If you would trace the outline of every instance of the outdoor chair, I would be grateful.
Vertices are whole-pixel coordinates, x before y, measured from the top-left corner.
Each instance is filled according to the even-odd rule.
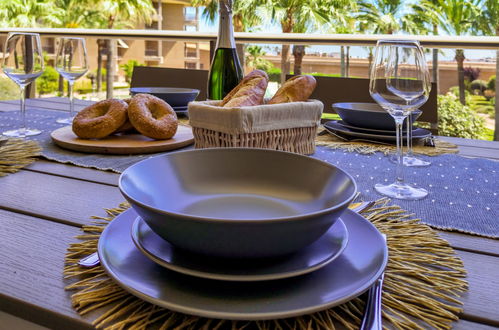
[[[207,97],[207,84],[209,71],[205,70],[168,68],[160,67],[135,66],[133,72],[131,82],[131,87],[168,87],[189,88],[201,90],[196,100],[205,100]]]
[[[375,103],[370,95],[369,90],[369,79],[365,78],[350,78],[334,77],[314,76],[317,81],[317,86],[310,98],[321,100],[324,104],[324,113],[334,113],[332,106],[333,103],[344,102],[360,102]],[[430,130],[434,134],[438,134],[437,92],[436,83],[432,83],[432,87],[428,101],[420,108],[423,112],[417,121],[420,122],[426,122],[430,124]],[[288,80],[293,75],[287,75]]]

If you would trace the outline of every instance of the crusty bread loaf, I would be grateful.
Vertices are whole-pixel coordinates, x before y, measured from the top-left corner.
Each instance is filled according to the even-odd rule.
[[[271,104],[293,102],[306,101],[310,96],[314,90],[316,86],[316,81],[314,77],[309,75],[298,75],[300,76],[295,76],[287,80],[279,89],[273,97],[267,104]]]
[[[220,105],[224,107],[230,107],[251,106],[263,104],[263,100],[268,83],[268,76],[264,71],[258,70],[254,70],[246,76],[243,79],[230,93],[225,96]]]

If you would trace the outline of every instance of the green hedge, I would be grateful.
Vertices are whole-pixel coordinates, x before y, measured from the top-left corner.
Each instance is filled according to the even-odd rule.
[[[450,93],[438,96],[439,133],[440,135],[475,139],[481,139],[485,134],[485,129],[484,120],[469,107],[461,104],[456,96]]]
[[[5,76],[0,76],[0,100],[6,100],[19,99],[20,97],[20,90],[17,84],[15,83],[9,78]]]

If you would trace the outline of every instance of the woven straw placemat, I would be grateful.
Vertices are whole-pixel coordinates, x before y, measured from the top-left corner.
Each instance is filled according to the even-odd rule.
[[[467,290],[466,273],[463,267],[463,263],[446,241],[438,236],[434,230],[420,222],[398,206],[390,204],[388,199],[379,199],[373,207],[363,212],[364,216],[386,235],[389,252],[389,260],[385,273],[385,282],[383,288],[383,326],[399,329],[425,329],[430,327],[440,329],[449,329],[453,321],[458,319],[458,314],[462,312],[459,295]],[[65,278],[70,278],[73,283],[66,287],[74,292],[71,297],[73,306],[81,316],[95,310],[101,315],[92,323],[98,328],[113,329],[145,329],[153,325],[162,329],[332,329],[339,324],[349,329],[357,329],[360,325],[365,302],[361,296],[342,305],[312,314],[294,318],[266,321],[234,321],[209,319],[177,313],[148,303],[128,293],[109,278],[101,266],[88,269],[81,268],[76,264],[80,258],[96,251],[99,237],[106,225],[115,217],[129,207],[126,203],[117,208],[107,210],[108,217],[93,217],[94,223],[83,228],[84,233],[77,237],[81,242],[71,244],[68,250],[64,272]]]
[[[376,143],[364,141],[348,141],[324,132],[323,128],[319,128],[318,134],[316,138],[316,145],[328,147],[334,149],[343,149],[352,152],[357,152],[363,154],[372,154],[376,152],[381,152],[385,155],[396,152],[396,145],[392,145],[387,143]],[[420,154],[430,156],[436,156],[444,154],[451,154],[458,153],[458,146],[452,143],[440,140],[434,137],[433,141],[435,146],[428,146],[418,143],[413,143],[413,152],[416,154]]]
[[[41,148],[38,142],[29,140],[19,139],[10,139],[4,140],[0,138],[0,177],[16,172],[35,161],[37,156],[41,155]]]

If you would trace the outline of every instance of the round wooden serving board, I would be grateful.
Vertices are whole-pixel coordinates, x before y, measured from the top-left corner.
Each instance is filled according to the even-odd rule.
[[[63,148],[75,151],[90,153],[115,154],[119,154],[123,155],[134,154],[154,153],[159,152],[177,149],[194,143],[194,137],[191,128],[180,124],[174,137],[167,140],[155,140],[139,134],[112,135],[102,139],[82,139],[77,137],[73,132],[71,126],[62,127],[52,132],[51,137],[54,143]]]

